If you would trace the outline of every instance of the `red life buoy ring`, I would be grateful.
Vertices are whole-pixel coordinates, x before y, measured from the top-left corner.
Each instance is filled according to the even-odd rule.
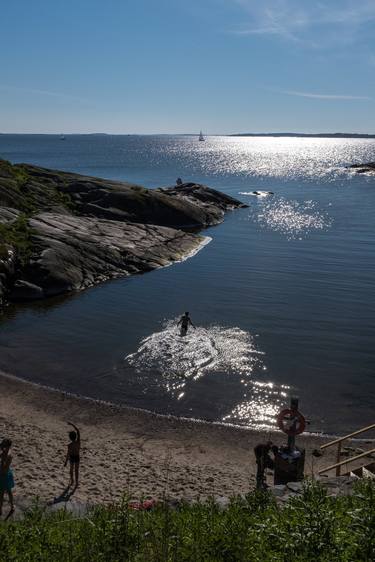
[[[304,416],[297,410],[288,409],[284,409],[278,414],[277,418],[277,422],[279,429],[285,433],[290,436],[294,436],[302,433],[305,429],[306,423]]]

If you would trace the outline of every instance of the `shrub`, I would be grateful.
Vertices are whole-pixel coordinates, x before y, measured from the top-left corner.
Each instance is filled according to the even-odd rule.
[[[21,265],[24,266],[28,262],[31,252],[31,239],[32,231],[28,225],[26,215],[22,214],[15,221],[2,224],[0,222],[0,259],[4,259],[7,255],[7,251],[6,249],[7,245],[14,247],[17,253],[17,257]]]
[[[176,510],[162,504],[150,512],[130,511],[126,501],[109,507],[97,507],[88,512],[87,516],[78,518],[65,511],[45,514],[37,505],[28,512],[23,520],[0,524],[0,558],[5,561],[48,562],[52,561],[91,562],[131,561],[138,562],[180,562],[315,561],[371,561],[375,555],[375,483],[362,481],[356,487],[353,495],[331,498],[316,484],[307,484],[303,495],[292,499],[282,508],[278,507],[270,494],[257,492],[251,493],[245,499],[238,497],[232,499],[227,509],[222,510],[212,501],[193,504],[182,503]]]

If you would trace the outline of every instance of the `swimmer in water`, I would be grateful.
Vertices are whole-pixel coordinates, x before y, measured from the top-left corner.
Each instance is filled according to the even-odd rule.
[[[190,312],[185,312],[183,316],[181,318],[178,323],[178,326],[181,325],[180,335],[183,337],[186,336],[189,326],[190,325],[195,329],[196,329],[190,318],[189,313]]]

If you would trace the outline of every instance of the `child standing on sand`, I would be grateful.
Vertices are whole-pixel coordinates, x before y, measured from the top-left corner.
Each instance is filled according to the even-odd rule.
[[[9,453],[12,443],[10,439],[4,439],[0,444],[0,517],[2,514],[2,510],[5,491],[8,495],[10,506],[10,511],[8,517],[14,512],[14,503],[12,490],[14,487],[14,483],[13,474],[11,468],[12,457]]]
[[[70,486],[72,486],[74,482],[73,473],[75,478],[75,487],[78,487],[79,481],[80,452],[81,441],[79,428],[69,421],[68,425],[71,425],[74,429],[74,431],[70,431],[69,434],[70,442],[67,447],[66,459],[64,464],[65,468],[69,460],[70,466]]]

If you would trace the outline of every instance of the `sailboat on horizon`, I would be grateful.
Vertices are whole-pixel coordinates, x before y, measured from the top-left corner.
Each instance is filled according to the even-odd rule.
[[[203,135],[202,131],[201,129],[199,136],[199,141],[205,141],[205,139]]]

